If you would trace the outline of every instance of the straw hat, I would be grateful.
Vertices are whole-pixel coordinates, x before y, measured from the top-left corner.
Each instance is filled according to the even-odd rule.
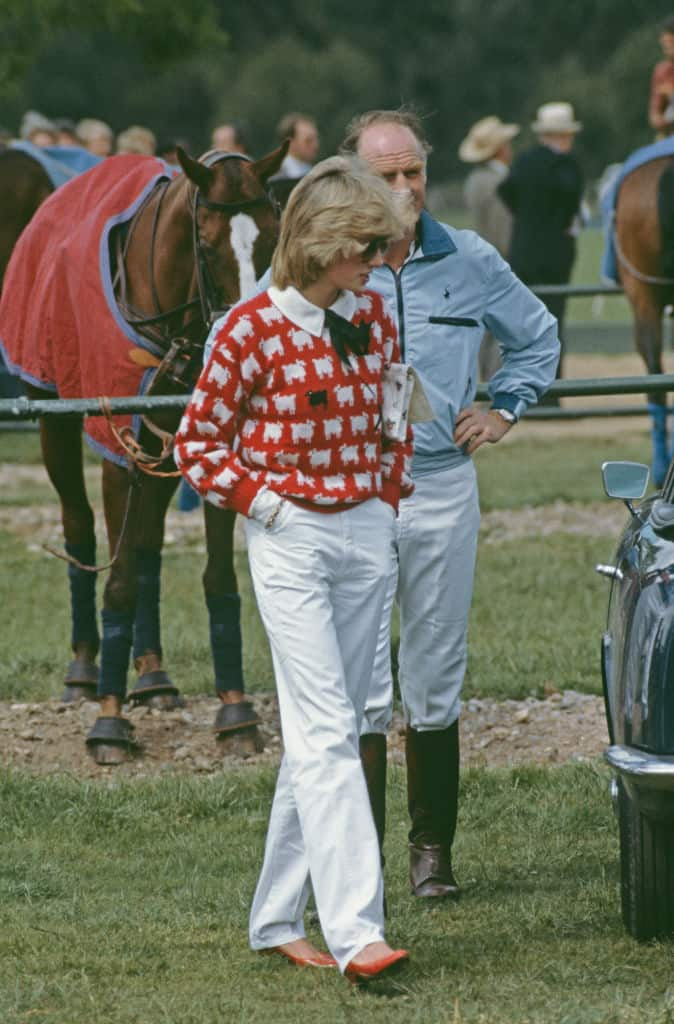
[[[543,105],[538,108],[536,121],[531,126],[533,131],[537,134],[574,134],[582,130],[582,123],[576,121],[573,106],[566,102],[551,102]]]
[[[497,116],[487,116],[472,126],[468,134],[459,147],[459,158],[467,163],[481,162],[489,159],[508,141],[520,132],[519,124],[504,124]]]

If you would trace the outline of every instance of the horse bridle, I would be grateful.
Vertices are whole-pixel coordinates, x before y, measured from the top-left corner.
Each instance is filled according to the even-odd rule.
[[[234,215],[269,204],[279,218],[280,207],[270,188],[265,188],[264,195],[233,202],[219,202],[208,199],[196,186],[192,199],[193,248],[197,278],[198,296],[201,306],[202,320],[209,329],[215,320],[228,311],[232,305],[216,308],[215,301],[219,292],[213,283],[208,264],[204,255],[197,222],[197,210],[201,208],[230,215]],[[253,161],[246,155],[238,153],[222,153],[212,150],[201,161],[207,168],[228,159],[239,159],[249,163]]]
[[[161,327],[173,317],[199,307],[202,320],[194,320],[183,327],[183,334],[187,333],[192,325],[202,323],[204,338],[192,343],[203,345],[207,333],[215,320],[231,309],[231,304],[224,306],[218,302],[219,290],[213,281],[199,232],[197,210],[201,208],[233,215],[268,204],[278,216],[280,212],[279,205],[270,189],[266,188],[264,194],[253,198],[230,202],[219,202],[208,199],[196,185],[190,199],[192,226],[192,245],[197,284],[197,296],[168,310],[161,309],[153,272],[155,247],[159,218],[164,197],[172,179],[164,179],[156,185],[161,190],[153,216],[149,253],[149,277],[152,297],[156,312],[150,316],[137,316],[130,306],[125,302],[126,280],[124,265],[127,250],[138,217],[156,193],[156,189],[151,192],[131,222],[122,250],[118,252],[117,273],[117,284],[121,293],[117,299],[125,309],[127,322],[166,353],[171,346],[171,337]],[[236,159],[251,163],[252,159],[245,154],[210,151],[200,162],[209,167],[228,159]]]

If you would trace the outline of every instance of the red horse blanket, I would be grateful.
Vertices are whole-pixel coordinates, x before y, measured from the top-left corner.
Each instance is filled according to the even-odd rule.
[[[158,181],[173,176],[172,169],[154,157],[125,155],[110,158],[59,188],[44,202],[20,237],[6,272],[0,304],[0,347],[10,370],[26,381],[56,393],[60,397],[128,396],[145,393],[153,373],[131,361],[129,352],[137,346],[159,355],[158,349],[127,325],[113,297],[108,237],[113,228],[131,218]],[[85,422],[85,433],[90,444],[108,458],[123,465],[127,462],[103,417],[89,417]],[[132,424],[138,433],[139,417],[114,417],[117,425]]]

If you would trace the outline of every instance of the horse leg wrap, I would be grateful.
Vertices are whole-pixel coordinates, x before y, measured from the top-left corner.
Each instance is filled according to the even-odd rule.
[[[160,613],[160,596],[161,552],[156,550],[138,548],[135,554],[137,581],[137,593],[133,649],[134,659],[151,651],[161,656]]]
[[[86,644],[94,653],[99,649],[99,634],[97,622],[95,594],[96,590],[97,574],[80,568],[72,564],[68,564],[68,574],[70,591],[72,627],[71,644],[74,651],[80,645]],[[89,543],[77,544],[65,543],[65,550],[67,554],[84,565],[95,565],[96,555],[95,540]]]
[[[217,691],[244,690],[242,659],[242,645],[240,623],[241,600],[238,593],[211,596],[206,597],[210,623],[210,637],[215,676],[215,686]]]
[[[126,694],[127,675],[133,634],[133,614],[103,609],[102,620],[101,672],[98,693],[99,697],[114,696],[124,701]]]
[[[668,411],[666,406],[653,403],[649,403],[648,408],[653,423],[651,432],[652,444],[652,456],[653,460],[652,471],[656,485],[661,485],[665,478],[670,460],[667,427],[667,419]]]

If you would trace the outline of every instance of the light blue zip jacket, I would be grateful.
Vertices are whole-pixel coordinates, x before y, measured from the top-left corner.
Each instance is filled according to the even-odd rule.
[[[422,211],[420,222],[421,247],[397,275],[387,264],[372,270],[367,286],[383,295],[397,324],[403,360],[415,367],[435,414],[435,420],[414,425],[413,475],[435,472],[449,467],[467,458],[453,440],[454,423],[459,412],[473,403],[478,380],[478,354],[485,327],[491,331],[500,344],[503,364],[487,384],[493,408],[504,408],[519,416],[542,396],[554,380],[560,352],[556,318],[516,276],[494,248],[474,232],[451,228],[434,220],[426,211]],[[206,359],[214,336],[224,319],[215,323],[206,345]],[[258,283],[258,290],[264,290],[271,283],[269,270]]]
[[[436,417],[433,421],[414,424],[414,475],[442,470],[466,458],[452,439],[457,414],[473,402],[478,381],[478,354],[485,327],[491,331],[500,343],[503,364],[487,384],[493,408],[504,408],[519,416],[537,401],[554,380],[560,352],[556,320],[541,301],[517,278],[495,248],[472,231],[458,230],[439,223],[423,210],[420,221],[421,247],[397,275],[387,264],[373,269],[367,285],[384,296],[396,320],[403,359],[417,371]]]

